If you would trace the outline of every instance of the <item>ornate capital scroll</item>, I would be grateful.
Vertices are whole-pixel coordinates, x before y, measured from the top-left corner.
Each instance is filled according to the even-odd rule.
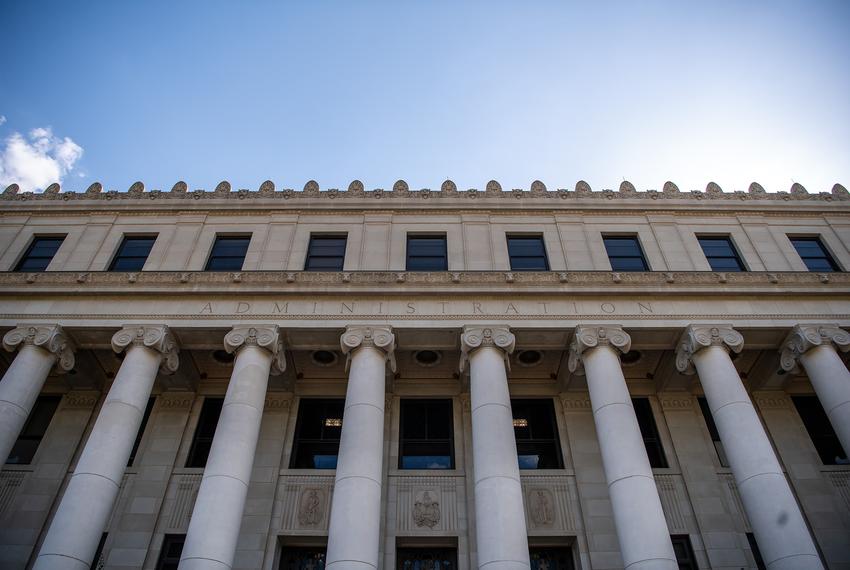
[[[346,372],[350,365],[352,351],[362,347],[371,347],[376,348],[383,352],[393,372],[397,370],[394,352],[396,345],[392,327],[383,325],[379,326],[355,325],[347,327],[340,339],[341,351],[347,356],[346,367]]]
[[[472,353],[482,347],[491,347],[499,349],[503,356],[507,369],[510,369],[508,356],[512,353],[515,347],[515,336],[507,325],[485,326],[465,326],[461,335],[461,346],[460,371],[463,372]]]
[[[742,349],[744,342],[743,336],[729,325],[689,325],[685,330],[678,343],[676,353],[676,367],[679,372],[690,375],[697,373],[693,363],[693,356],[702,349],[712,346],[718,346],[738,354]]]
[[[111,342],[113,350],[117,353],[121,353],[131,346],[142,346],[161,353],[162,357],[160,372],[164,374],[173,374],[179,366],[179,360],[178,356],[179,350],[176,340],[166,325],[127,325],[113,336]]]
[[[850,348],[850,333],[833,324],[825,325],[795,325],[784,341],[780,353],[780,364],[783,370],[791,372],[796,370],[799,357],[806,352],[814,347],[831,344],[838,350],[846,353]]]
[[[235,353],[247,346],[253,346],[264,349],[271,353],[273,357],[271,372],[272,376],[284,373],[286,365],[285,351],[283,345],[283,340],[278,325],[260,325],[254,326],[246,325],[235,326],[235,327],[225,335],[224,342],[225,350],[229,353]]]
[[[570,371],[579,374],[583,374],[582,354],[587,350],[601,346],[609,346],[623,353],[629,352],[631,345],[631,338],[623,329],[617,326],[578,325],[575,330],[574,336],[569,351],[568,367]]]
[[[2,343],[5,350],[12,352],[18,347],[28,345],[39,347],[53,354],[56,358],[57,369],[63,372],[71,370],[75,364],[74,352],[75,348],[74,344],[66,334],[60,325],[22,325],[6,333],[3,338]]]

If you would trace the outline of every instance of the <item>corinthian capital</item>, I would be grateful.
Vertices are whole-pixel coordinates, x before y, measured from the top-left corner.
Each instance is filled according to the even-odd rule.
[[[225,336],[224,341],[225,350],[229,353],[235,353],[247,346],[254,346],[265,350],[272,354],[273,358],[271,374],[276,375],[283,373],[286,367],[285,351],[283,345],[283,340],[278,325],[240,326],[236,326]]]
[[[75,347],[60,325],[22,325],[6,333],[2,342],[4,349],[11,352],[19,347],[27,345],[39,347],[53,354],[56,358],[57,367],[59,371],[69,371],[74,367],[75,361],[74,353]]]
[[[795,325],[784,341],[780,353],[780,366],[787,371],[792,371],[796,369],[799,357],[806,352],[814,347],[831,344],[837,349],[843,352],[850,350],[850,334],[832,323],[825,325]]]
[[[569,370],[578,374],[583,374],[582,354],[587,350],[601,346],[609,346],[622,353],[629,352],[631,345],[631,338],[621,327],[611,326],[578,325],[575,330],[574,336],[570,346],[568,365]]]
[[[690,375],[696,372],[693,362],[693,356],[702,349],[712,346],[718,346],[738,354],[742,349],[744,342],[743,336],[729,325],[689,325],[685,330],[678,343],[676,354],[676,366],[679,372]]]
[[[465,326],[461,335],[461,348],[460,371],[463,372],[471,354],[476,350],[482,347],[491,347],[499,349],[503,356],[506,367],[510,369],[508,356],[512,353],[515,347],[515,337],[507,325],[487,326],[474,326]]]
[[[159,352],[162,356],[160,372],[164,374],[171,374],[177,370],[179,363],[178,355],[179,351],[178,345],[174,337],[166,325],[128,325],[113,335],[111,342],[113,350],[119,354],[132,346],[141,346]]]
[[[343,354],[347,355],[346,370],[350,366],[351,353],[359,347],[372,347],[378,349],[384,353],[392,371],[396,372],[396,364],[394,352],[396,346],[395,339],[391,326],[377,326],[356,325],[347,327],[340,339],[340,344]]]

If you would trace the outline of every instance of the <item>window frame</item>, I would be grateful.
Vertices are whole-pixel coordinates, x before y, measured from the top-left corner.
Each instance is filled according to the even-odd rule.
[[[308,245],[303,268],[304,271],[318,272],[325,271],[344,271],[346,252],[347,252],[348,232],[337,233],[329,232],[316,232],[309,234]],[[312,253],[314,244],[314,241],[321,241],[327,239],[343,239],[344,241],[341,256],[319,255]],[[336,259],[338,257],[340,261],[338,269],[312,268],[310,266],[312,259]]]
[[[534,413],[530,413],[528,419],[541,420],[540,414],[545,406],[550,422],[553,438],[518,438],[517,431],[518,426],[514,423],[514,432],[518,464],[522,455],[532,455],[521,451],[524,446],[532,447],[536,445],[553,445],[555,449],[551,450],[556,466],[532,467],[519,467],[521,471],[563,470],[565,466],[560,430],[558,424],[557,412],[552,398],[521,397],[510,399],[512,420],[524,419],[517,417],[517,410],[524,403],[531,406]],[[527,427],[531,431],[533,426],[530,420]],[[537,406],[538,410],[532,408]]]
[[[505,234],[510,270],[515,272],[538,271],[550,271],[551,267],[548,258],[548,251],[546,245],[544,233],[518,233],[510,232]],[[529,241],[534,240],[539,242],[542,253],[539,255],[514,255],[512,252],[512,240],[524,241]],[[543,268],[529,268],[515,267],[514,260],[525,259],[537,259],[542,258],[542,264]]]
[[[26,273],[35,272],[43,272],[47,271],[50,265],[61,248],[67,238],[68,234],[36,234],[31,237],[29,243],[15,265],[13,271]],[[31,259],[32,252],[38,244],[39,240],[60,240],[52,254],[48,259],[43,256],[40,256],[34,259],[45,259],[47,260],[43,268],[37,269],[26,269],[22,266]]]
[[[642,245],[639,234],[633,233],[628,234],[606,233],[601,234],[608,261],[612,271],[621,272],[650,272],[651,268]],[[611,251],[609,248],[608,240],[632,240],[635,245],[637,254],[635,255],[612,255]],[[615,260],[621,260],[631,259],[640,259],[643,269],[636,269],[616,267]]]
[[[62,402],[62,396],[56,395],[39,395],[33,405],[23,427],[18,435],[9,451],[9,455],[5,460],[5,465],[32,465],[37,455],[39,449],[57,413]],[[27,432],[36,416],[37,407],[41,405],[53,406],[49,419],[44,427],[44,431],[37,435],[28,435]],[[26,461],[22,461],[8,462],[13,456],[15,448],[21,440],[36,442],[31,454]]]
[[[639,427],[649,462],[652,469],[667,469],[671,466],[666,453],[650,397],[631,397],[632,404]],[[653,465],[653,455],[650,450],[650,446],[656,450],[661,461],[662,465]],[[649,420],[651,426],[644,426],[640,420],[642,412],[647,414],[644,419]],[[644,427],[651,428],[652,432],[647,434]],[[642,404],[637,405],[638,401]]]
[[[819,459],[823,465],[850,465],[850,452],[844,449],[817,395],[799,394],[791,396],[792,404],[800,419],[806,433]],[[836,458],[828,459],[827,454],[828,449],[825,445],[836,446],[844,452],[844,463]],[[813,430],[818,427],[824,427],[829,430],[817,433]],[[818,422],[820,426],[814,425],[814,422]],[[808,412],[804,415],[803,409]],[[813,413],[814,417],[807,414]],[[814,406],[808,404],[813,402]]]
[[[125,271],[129,272],[142,271],[158,238],[158,234],[124,234],[111,260],[107,270],[111,272],[119,271]],[[129,241],[147,239],[152,240],[144,258],[135,255],[122,257],[122,251]],[[116,268],[117,263],[123,259],[141,259],[141,265],[137,268]]]
[[[156,400],[156,396],[150,396],[145,408],[141,422],[128,460],[127,467],[132,467],[138,456],[138,453],[154,407]]]
[[[454,433],[454,402],[452,398],[401,398],[399,407],[398,464],[398,469],[406,471],[415,470],[452,470],[456,468]],[[438,438],[415,439],[405,437],[405,407],[417,404],[424,405],[447,404],[449,422],[448,429],[449,437],[447,441],[448,447],[449,467],[427,468],[405,467],[403,461],[405,457],[404,448],[406,442],[445,442],[446,440]],[[426,422],[430,424],[430,418],[426,417]],[[423,456],[410,456],[414,457],[425,457]]]
[[[190,446],[186,459],[185,468],[205,468],[208,461],[209,454],[220,419],[225,397],[217,396],[205,396],[195,426]],[[200,431],[205,413],[213,413],[209,411],[214,406],[218,406],[217,416],[214,427],[210,436],[200,435]],[[202,462],[199,457],[199,445],[207,443],[207,439],[209,444],[207,448]]]
[[[692,570],[698,570],[699,566],[692,543],[688,534],[675,534],[670,536],[672,545],[673,545],[677,563],[680,569],[682,568],[682,564],[688,564]],[[682,561],[679,557],[675,548],[677,544],[683,545],[689,559]]]
[[[707,429],[717,456],[720,466],[726,468],[730,467],[725,449],[715,422],[706,398],[700,395],[697,399],[698,406],[700,409]]]
[[[243,271],[244,265],[251,242],[252,238],[252,234],[237,233],[235,234],[216,234],[213,241],[204,267],[204,271]],[[216,246],[222,241],[230,240],[233,239],[248,239],[245,247],[245,251],[242,256],[242,262],[238,268],[211,268],[210,266],[215,260],[222,259],[237,259],[237,256],[230,255],[224,256],[216,256]]]
[[[156,570],[164,570],[167,564],[176,569],[179,564],[183,549],[185,545],[186,534],[169,534],[164,535],[155,569]],[[168,547],[177,542],[181,542],[180,554],[176,557],[176,561],[171,557],[167,557]]]
[[[406,234],[405,247],[405,271],[416,272],[441,271],[448,271],[448,241],[446,233],[432,233],[410,232]],[[442,239],[442,262],[439,267],[421,268],[411,268],[411,261],[419,259],[437,259],[441,256],[412,254],[411,241],[428,239],[432,240],[437,239]]]
[[[843,270],[824,242],[821,235],[812,236],[810,235],[788,235],[786,236],[797,254],[806,267],[809,272],[843,272]],[[804,256],[801,252],[797,245],[796,241],[805,242],[816,243],[823,255],[819,257]],[[830,269],[812,269],[807,262],[808,259],[824,259],[830,267]]]
[[[709,265],[711,271],[722,273],[739,272],[748,272],[749,269],[735,242],[734,238],[729,234],[696,234],[697,241]],[[710,241],[725,241],[729,246],[732,255],[716,256],[709,256],[706,252],[703,240]],[[738,269],[719,268],[715,268],[712,263],[712,259],[734,259],[738,265]]]
[[[340,426],[338,439],[324,437],[324,433],[320,433],[320,438],[309,438],[301,437],[305,419],[302,414],[306,414],[307,405],[324,406],[323,411],[326,420],[328,413],[327,409],[329,405],[340,405],[339,419],[344,419],[345,403],[345,398],[300,398],[296,415],[296,419],[290,451],[288,469],[302,469],[314,471],[333,471],[337,467],[322,467],[298,465],[300,461],[301,446],[336,442],[337,460],[339,456],[339,445],[341,440],[342,426]],[[324,427],[320,430],[324,432]]]

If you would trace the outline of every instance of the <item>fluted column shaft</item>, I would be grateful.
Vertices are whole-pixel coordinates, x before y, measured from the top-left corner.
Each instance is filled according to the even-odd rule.
[[[688,372],[695,368],[727,455],[740,496],[767,568],[774,570],[822,569],[823,566],[801,512],[756,411],[729,355],[728,350],[741,351],[744,337],[729,327],[690,327],[684,333],[677,356],[677,365],[682,372]]]
[[[678,566],[657,488],[620,362],[618,351],[628,352],[630,345],[630,337],[618,327],[577,327],[572,347],[570,368],[577,371],[582,364],[586,375],[592,409],[622,557],[627,570],[645,569],[672,570]]]
[[[166,359],[176,370],[176,348],[167,327],[130,327],[122,330],[113,337],[113,347],[118,351],[127,348],[125,357],[106,398],[50,526],[34,566],[34,570],[48,570],[89,569],[99,542],[115,503],[129,457],[132,450],[157,373],[163,363],[164,353],[168,353]]]
[[[230,569],[233,563],[258,440],[269,376],[282,371],[285,365],[282,343],[276,326],[259,327],[235,327],[225,338],[225,347],[228,352],[236,352],[235,361],[189,526],[179,565],[180,570],[213,570]]]
[[[349,373],[334,490],[330,516],[326,569],[376,569],[379,564],[385,392],[386,362],[391,361],[396,340],[389,327],[349,327],[341,337],[341,348],[348,356]]]
[[[20,345],[20,350],[0,382],[0,470],[3,466],[19,436],[53,366],[59,361],[60,369],[69,370],[74,365],[73,347],[59,326],[25,326],[14,329],[5,335],[3,341],[4,348],[11,351]]]
[[[465,327],[462,339],[462,361],[469,364],[471,407],[476,535],[478,567],[499,570],[522,570],[530,567],[522,488],[521,484],[506,367],[506,357],[514,348],[514,335],[505,327],[482,328],[478,327]]]

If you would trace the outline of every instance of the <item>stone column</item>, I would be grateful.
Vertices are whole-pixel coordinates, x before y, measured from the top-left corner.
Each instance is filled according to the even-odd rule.
[[[626,569],[677,569],[678,565],[657,488],[619,358],[619,352],[626,353],[630,348],[631,338],[621,328],[613,326],[582,326],[576,328],[569,355],[569,367],[571,371],[586,374],[591,404],[623,562]]]
[[[34,566],[34,570],[63,570],[72,569],[87,570],[90,566],[102,534],[106,527],[121,485],[125,469],[158,371],[173,373],[178,367],[178,350],[175,340],[166,326],[127,326],[112,337],[112,347],[118,354],[126,349],[126,355],[97,418],[73,474],[51,523]]]
[[[394,352],[395,338],[390,327],[349,326],[341,338],[341,350],[348,356],[347,366],[349,374],[329,528],[326,569],[363,569],[378,568],[381,511],[386,362],[390,362],[391,370],[395,370]]]
[[[823,566],[801,512],[756,411],[729,355],[729,351],[740,352],[743,346],[743,336],[728,325],[689,325],[679,341],[676,357],[676,364],[679,371],[686,374],[698,373],[711,412],[724,445],[738,490],[766,565],[770,570],[795,569],[822,569]]]
[[[224,338],[226,352],[236,354],[232,373],[191,518],[179,565],[180,570],[218,570],[232,567],[258,440],[269,375],[282,373],[285,368],[285,353],[280,333],[277,325],[235,326]]]
[[[74,346],[59,325],[23,325],[8,332],[3,338],[3,347],[11,352],[19,347],[19,352],[0,382],[0,470],[2,468],[27,419],[51,369],[56,363],[60,371],[67,371],[74,367]]]
[[[478,567],[499,570],[528,569],[530,565],[523,499],[507,376],[508,356],[514,349],[515,338],[507,326],[484,327],[466,326],[461,337],[461,371],[469,364],[472,426],[475,517]]]
[[[798,360],[802,365],[846,453],[850,453],[850,373],[842,361],[836,349],[846,352],[850,349],[850,334],[835,325],[795,325],[783,344],[780,360],[783,369],[789,372],[795,370]]]

